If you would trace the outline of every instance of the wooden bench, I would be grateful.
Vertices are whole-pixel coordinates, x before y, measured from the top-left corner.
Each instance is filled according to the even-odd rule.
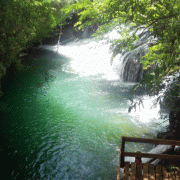
[[[125,163],[123,176],[122,180],[180,180],[180,169],[173,171],[167,172],[167,171],[165,167],[160,165],[155,166],[151,164],[146,163],[144,164],[138,164],[134,163],[128,164],[130,163]]]
[[[138,138],[130,137],[122,137],[121,142],[120,154],[119,161],[119,165],[118,169],[117,180],[120,180],[120,168],[124,168],[124,170],[123,179],[138,180],[156,180],[163,179],[161,180],[168,179],[175,180],[178,178],[180,180],[179,175],[179,171],[175,172],[172,172],[168,174],[165,169],[165,168],[158,165],[155,168],[153,165],[146,163],[141,165],[137,165],[134,163],[125,162],[124,159],[125,156],[133,157],[137,157],[137,156],[141,158],[143,157],[147,158],[151,158],[151,161],[149,161],[149,163],[153,161],[156,159],[166,159],[170,160],[179,161],[180,163],[180,155],[157,154],[144,153],[134,152],[125,152],[125,142],[129,142],[148,143],[168,145],[169,145],[173,146],[171,147],[180,146],[180,141],[171,140],[155,139]],[[131,169],[131,174],[129,170],[129,169]]]

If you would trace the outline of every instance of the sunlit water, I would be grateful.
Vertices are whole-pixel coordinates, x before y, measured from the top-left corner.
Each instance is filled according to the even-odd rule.
[[[11,167],[18,171],[11,174],[18,177],[21,175],[28,179],[59,179],[63,180],[98,179],[106,180],[116,179],[118,163],[120,143],[121,136],[148,137],[154,137],[156,133],[160,128],[157,112],[159,107],[150,110],[151,102],[148,97],[144,97],[144,107],[128,113],[129,99],[132,95],[131,89],[134,84],[124,83],[119,77],[115,67],[110,65],[110,59],[109,44],[104,41],[98,43],[92,39],[72,43],[65,46],[59,46],[58,51],[56,46],[44,46],[43,48],[52,51],[34,50],[30,59],[31,63],[29,63],[34,65],[34,70],[28,73],[19,75],[15,80],[3,98],[2,101],[6,107],[2,110],[1,127],[1,137],[4,141],[2,149],[6,147],[11,156],[10,160],[18,167]],[[139,150],[147,152],[151,146],[128,144],[127,149],[131,151]]]

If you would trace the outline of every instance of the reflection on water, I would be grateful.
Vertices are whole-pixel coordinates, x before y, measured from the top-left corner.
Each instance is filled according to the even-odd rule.
[[[59,52],[41,50],[35,49],[30,58],[33,65],[34,69],[28,73],[19,75],[14,82],[5,95],[2,100],[9,109],[2,111],[1,132],[1,136],[4,141],[2,150],[6,147],[11,154],[10,161],[14,163],[11,169],[15,171],[13,176],[17,175],[21,175],[29,179],[60,179],[64,180],[71,179],[116,179],[120,142],[120,136],[152,137],[157,129],[150,116],[145,119],[148,121],[137,121],[137,115],[128,114],[128,102],[131,95],[130,90],[134,84],[121,82],[109,61],[110,53],[108,50],[108,44],[99,44],[96,42],[89,42],[86,40],[84,46],[82,43],[59,47]],[[126,147],[130,150],[135,150],[148,151],[150,147],[149,148],[141,146],[135,147],[131,145]],[[56,47],[46,47],[52,50]]]

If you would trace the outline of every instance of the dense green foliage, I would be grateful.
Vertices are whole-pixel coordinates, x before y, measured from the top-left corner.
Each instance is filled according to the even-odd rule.
[[[59,24],[59,25],[65,21],[66,17],[63,12],[62,7],[69,3],[73,2],[71,1],[66,2],[55,0],[1,0],[0,3],[1,10],[0,15],[0,25],[1,23],[0,33],[0,79],[6,74],[6,70],[11,64],[15,64],[20,68],[20,52],[21,52],[31,46],[35,42],[40,42],[43,37],[47,36],[49,32]]]
[[[151,78],[154,83],[159,83],[163,77],[174,72],[179,71],[180,49],[180,1],[176,0],[110,0],[81,0],[67,8],[67,11],[70,12],[76,10],[79,14],[79,21],[75,24],[80,28],[84,28],[84,26],[93,24],[98,22],[103,24],[99,29],[96,34],[109,31],[114,28],[119,29],[119,33],[122,35],[122,39],[115,40],[113,46],[115,50],[115,55],[119,52],[128,47],[129,50],[133,49],[133,42],[138,39],[136,31],[143,31],[150,30],[154,39],[152,45],[149,49],[149,53],[142,57],[141,61],[145,69],[151,68],[155,69],[154,74],[151,74]],[[131,32],[134,28],[134,33],[130,35],[130,30]],[[121,24],[126,24],[129,26],[121,26]]]

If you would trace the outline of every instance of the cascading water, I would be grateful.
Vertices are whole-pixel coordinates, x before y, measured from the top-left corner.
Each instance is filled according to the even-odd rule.
[[[140,63],[140,58],[145,55],[148,51],[148,48],[150,44],[154,43],[155,39],[147,29],[145,32],[142,29],[140,32],[140,30],[136,32],[136,35],[139,35],[139,39],[133,43],[134,47],[135,48],[131,51],[125,50],[122,54],[118,54],[114,59],[114,60],[120,69],[118,71],[121,78],[126,81],[131,82],[139,82],[143,77],[143,71],[142,66]]]
[[[149,100],[144,100],[144,108],[130,113],[128,113],[129,99],[132,95],[130,91],[134,83],[123,82],[116,71],[118,67],[110,65],[111,52],[109,50],[110,43],[103,41],[97,42],[93,39],[85,39],[80,41],[71,43],[65,46],[59,46],[58,51],[56,46],[44,46],[41,48],[50,50],[35,49],[29,59],[35,70],[25,74],[21,74],[15,81],[1,100],[8,107],[2,112],[1,131],[1,136],[5,142],[4,144],[10,152],[12,157],[12,161],[17,165],[19,174],[14,172],[18,176],[22,175],[28,179],[60,179],[64,180],[71,179],[115,179],[117,173],[119,153],[120,141],[121,136],[149,137],[153,137],[161,126],[157,127],[156,121],[158,117],[157,113],[159,109],[154,109],[153,116],[147,116],[147,113],[152,114],[148,104]],[[126,148],[130,151],[138,150],[146,152],[152,147],[149,146],[128,144]]]

